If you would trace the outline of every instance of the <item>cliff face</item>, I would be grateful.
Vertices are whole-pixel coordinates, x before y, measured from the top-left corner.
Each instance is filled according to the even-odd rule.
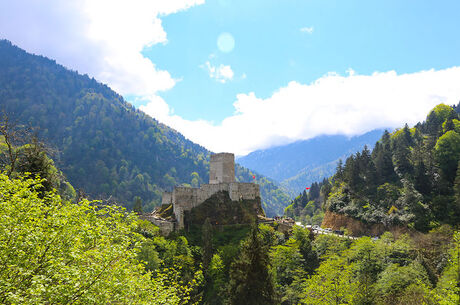
[[[380,235],[386,231],[399,231],[403,229],[399,227],[387,227],[382,224],[367,224],[355,219],[345,215],[332,212],[326,211],[322,224],[322,228],[330,228],[334,230],[347,229],[349,233],[353,236],[375,236]]]
[[[260,196],[253,199],[245,199],[237,201],[231,201],[228,191],[219,191],[206,200],[198,206],[193,208],[189,211],[185,211],[184,218],[185,228],[187,229],[192,225],[197,225],[201,226],[204,222],[206,218],[210,218],[211,224],[216,225],[243,224],[249,224],[259,215],[265,216],[261,204]]]

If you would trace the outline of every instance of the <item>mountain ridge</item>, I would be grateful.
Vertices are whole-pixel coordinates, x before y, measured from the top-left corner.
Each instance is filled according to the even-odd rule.
[[[59,151],[53,158],[72,184],[93,198],[110,199],[131,208],[137,196],[141,199],[146,210],[151,210],[160,203],[163,190],[169,190],[176,185],[196,186],[208,180],[209,150],[185,138],[182,134],[152,118],[125,101],[123,97],[105,85],[86,75],[81,75],[43,56],[33,55],[5,40],[0,40],[0,104],[4,111],[21,124],[39,128],[39,136]],[[238,178],[248,182],[255,181],[251,176],[256,175],[261,187],[262,198],[267,215],[281,214],[288,197],[271,181],[249,170],[237,167]]]
[[[334,172],[337,163],[339,159],[343,159],[360,150],[366,145],[371,148],[384,132],[384,129],[376,129],[358,136],[349,137],[342,135],[323,135],[307,140],[302,140],[289,144],[268,149],[255,151],[243,157],[236,158],[241,165],[252,168],[260,173],[277,181],[286,189],[290,191],[291,196],[299,193],[307,186],[314,182],[318,182],[327,177],[331,176]]]

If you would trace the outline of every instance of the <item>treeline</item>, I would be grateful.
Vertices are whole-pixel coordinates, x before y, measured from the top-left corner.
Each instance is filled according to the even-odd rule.
[[[91,198],[102,199],[122,204],[130,209],[140,202],[144,211],[150,211],[161,202],[161,195],[164,190],[170,190],[177,185],[197,186],[208,181],[209,161],[210,151],[184,138],[181,134],[139,111],[108,87],[87,76],[67,69],[44,57],[29,54],[5,40],[0,40],[0,109],[6,112],[12,120],[26,127],[38,127],[37,135],[56,150],[53,158],[72,185]],[[281,191],[271,181],[265,180],[262,190],[263,200],[266,204],[268,214],[282,210],[283,201]],[[246,181],[250,181],[245,174]]]
[[[346,159],[345,163],[339,162],[335,175],[321,184],[321,195],[316,207],[321,204],[323,210],[344,214],[369,224],[383,223],[387,227],[404,226],[425,232],[442,224],[458,225],[460,221],[460,171],[458,166],[460,158],[460,133],[459,106],[448,106],[440,103],[428,115],[426,121],[419,123],[412,128],[407,125],[390,134],[387,130],[371,152],[367,147]],[[297,198],[286,212],[296,217],[309,214],[304,210],[310,201],[305,193]]]

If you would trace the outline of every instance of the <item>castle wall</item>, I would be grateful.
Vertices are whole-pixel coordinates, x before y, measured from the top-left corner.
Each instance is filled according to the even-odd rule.
[[[170,192],[164,192],[162,196],[162,204],[171,204],[172,202],[172,193]]]
[[[228,184],[224,183],[221,183],[217,184],[205,184],[200,187],[201,193],[200,191],[199,197],[199,201],[200,203],[204,201],[210,197],[214,194],[220,191],[229,191],[229,189]]]
[[[236,182],[232,183],[204,184],[200,188],[176,187],[172,194],[173,209],[178,226],[179,229],[183,228],[184,220],[183,221],[184,211],[188,211],[202,203],[216,193],[220,191],[227,191],[232,201],[251,199],[255,199],[256,197],[260,197],[260,190],[259,185],[251,183],[239,183]]]
[[[260,190],[259,185],[252,183],[239,183],[235,182],[235,173],[234,154],[229,153],[211,154],[210,167],[210,184],[204,184],[199,188],[179,187],[175,187],[172,193],[166,192],[163,194],[162,201],[163,204],[172,204],[174,213],[177,223],[176,229],[180,229],[184,227],[184,213],[199,205],[216,193],[220,191],[228,191],[231,201],[236,201],[250,199],[255,199],[260,196]]]
[[[250,183],[233,183],[229,184],[229,194],[232,201],[237,201],[241,199],[255,199],[256,197],[260,197],[260,188],[258,184]]]
[[[220,153],[211,155],[210,160],[210,168],[209,183],[211,184],[226,183],[230,183],[235,182],[235,171],[234,154],[230,153]]]
[[[178,224],[179,229],[183,227],[183,223],[184,211],[190,210],[198,204],[198,193],[200,190],[196,188],[182,187],[175,187],[173,193],[172,192],[173,211]]]

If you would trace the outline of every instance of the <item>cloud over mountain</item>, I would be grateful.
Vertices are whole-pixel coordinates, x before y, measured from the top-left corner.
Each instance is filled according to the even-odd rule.
[[[254,150],[311,138],[323,134],[334,134],[357,135],[376,128],[399,127],[406,123],[413,124],[423,120],[430,109],[439,103],[456,104],[460,97],[460,87],[457,82],[460,77],[460,66],[442,70],[431,70],[408,74],[398,74],[394,71],[376,72],[371,75],[360,75],[354,72],[344,76],[334,73],[330,73],[309,84],[304,84],[294,81],[281,88],[266,99],[258,98],[254,92],[238,94],[234,103],[235,113],[218,124],[202,120],[198,121],[189,121],[171,113],[165,102],[160,99],[141,107],[142,110],[176,129],[192,140],[214,151],[230,151],[240,154],[245,154]]]
[[[140,0],[131,1],[111,0],[82,0],[68,1],[52,0],[46,1],[17,0],[0,2],[0,37],[8,39],[19,46],[31,52],[50,57],[70,68],[89,75],[109,85],[122,94],[147,95],[172,88],[176,82],[168,72],[157,68],[155,64],[141,54],[144,47],[159,43],[167,43],[167,35],[163,28],[160,17],[186,9],[192,6],[204,3],[204,0],[174,0],[162,1]]]

